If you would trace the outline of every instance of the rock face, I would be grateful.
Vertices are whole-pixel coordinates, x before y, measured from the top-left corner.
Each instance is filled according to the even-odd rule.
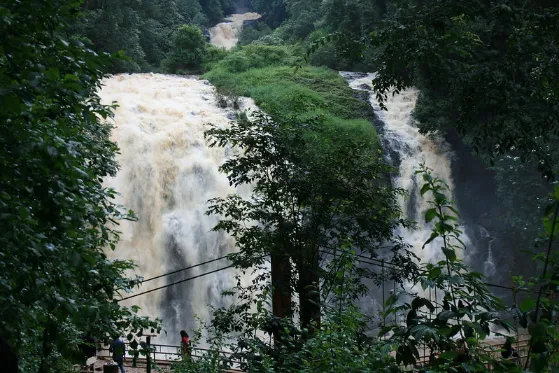
[[[450,130],[445,137],[453,150],[452,171],[456,187],[456,200],[461,212],[468,234],[472,239],[472,253],[468,255],[477,258],[469,263],[475,270],[485,274],[492,283],[511,285],[511,276],[521,274],[529,277],[533,274],[534,266],[529,254],[522,251],[530,248],[530,243],[520,238],[517,233],[501,218],[507,213],[500,203],[494,179],[494,174],[483,160],[474,154],[469,146],[465,145],[458,134]]]

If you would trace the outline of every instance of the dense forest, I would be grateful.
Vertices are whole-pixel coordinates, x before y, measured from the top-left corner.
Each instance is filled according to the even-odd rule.
[[[207,353],[178,361],[169,368],[175,372],[218,372],[231,368],[252,372],[552,372],[559,370],[559,185],[559,5],[553,0],[211,0],[142,0],[25,1],[7,0],[0,3],[0,246],[0,336],[3,372],[68,372],[85,361],[84,351],[124,335],[137,357],[151,352],[142,340],[145,334],[162,332],[162,321],[142,314],[139,306],[125,306],[119,301],[143,282],[132,275],[135,263],[110,257],[121,237],[118,222],[138,220],[133,211],[116,203],[117,192],[103,183],[118,173],[118,144],[110,140],[116,106],[101,104],[101,81],[112,74],[148,72],[200,76],[215,85],[217,105],[238,110],[242,97],[251,97],[262,111],[251,116],[239,112],[226,129],[209,122],[204,137],[209,147],[234,148],[219,169],[233,186],[251,186],[250,197],[235,194],[209,199],[207,215],[220,218],[213,230],[233,236],[238,250],[227,258],[239,272],[237,286],[223,294],[234,299],[229,307],[216,307],[192,340],[208,348]],[[372,72],[370,86],[381,109],[386,109],[392,96],[413,87],[419,91],[413,117],[421,133],[447,141],[452,146],[454,190],[426,164],[415,170],[418,191],[430,207],[414,220],[405,217],[399,201],[410,193],[390,183],[396,167],[388,159],[379,119],[363,95],[351,90],[337,71]],[[464,234],[482,240],[469,226],[481,226],[492,234],[501,272],[489,280],[464,260],[474,243],[461,240]],[[232,13],[258,12],[262,18],[245,22],[236,47],[229,51],[209,44],[210,28]],[[417,229],[417,221],[429,224],[430,234],[421,247],[436,246],[440,259],[423,263],[398,231]],[[375,315],[363,311],[374,286],[384,297]],[[241,284],[240,273],[252,273],[253,283]]]

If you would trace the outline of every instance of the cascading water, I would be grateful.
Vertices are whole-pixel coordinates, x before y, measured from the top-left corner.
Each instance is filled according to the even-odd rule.
[[[133,260],[137,265],[136,273],[147,279],[222,256],[234,251],[234,241],[225,234],[210,231],[218,221],[215,216],[206,216],[208,199],[235,193],[245,196],[250,193],[249,187],[235,189],[230,186],[225,176],[217,168],[224,162],[228,149],[207,148],[203,135],[207,123],[226,127],[235,114],[232,110],[218,108],[214,89],[207,81],[192,77],[167,76],[155,74],[116,75],[104,80],[100,95],[105,105],[116,101],[119,106],[115,112],[113,139],[121,147],[117,159],[121,167],[116,177],[106,181],[106,185],[118,191],[121,196],[117,202],[135,211],[139,222],[124,222],[120,224],[121,240],[115,252],[108,254],[114,258]],[[162,318],[164,327],[168,334],[160,337],[157,342],[177,343],[179,330],[185,329],[192,331],[196,328],[195,314],[208,321],[210,315],[209,304],[218,307],[223,305],[221,292],[234,286],[232,270],[227,270],[134,298],[127,303],[141,305],[144,315]],[[209,31],[212,44],[229,49],[236,45],[244,21],[261,18],[257,13],[232,14]],[[136,293],[162,286],[185,278],[192,277],[226,266],[228,261],[223,260],[145,283]],[[244,110],[256,107],[250,100],[241,100]]]
[[[418,94],[416,89],[407,89],[393,96],[389,95],[386,105],[387,111],[381,110],[372,89],[372,81],[375,74],[365,74],[342,72],[341,74],[348,82],[351,88],[369,93],[369,101],[378,117],[383,122],[382,135],[384,149],[389,151],[387,156],[397,169],[397,173],[392,180],[395,187],[400,187],[409,193],[408,199],[401,199],[400,204],[404,217],[417,222],[417,229],[413,230],[400,228],[396,233],[413,246],[414,252],[423,263],[441,260],[443,256],[440,249],[441,243],[440,239],[435,240],[423,249],[423,244],[429,237],[431,233],[432,223],[427,224],[423,217],[425,213],[431,206],[420,194],[422,180],[418,180],[415,171],[423,164],[432,169],[433,174],[446,182],[453,194],[454,187],[451,171],[451,159],[452,153],[449,145],[439,137],[426,136],[420,133],[412,116]],[[496,266],[493,260],[492,249],[492,244],[495,239],[483,227],[479,227],[481,236],[488,240],[488,250],[487,257],[483,262],[483,268],[485,276],[493,276],[496,272]],[[475,252],[470,239],[464,232],[460,238],[470,251],[463,252],[466,262],[471,262],[475,258],[467,256],[468,252]],[[419,293],[426,298],[431,299],[432,293],[415,286],[408,290]],[[461,256],[462,250],[456,253]],[[395,153],[395,158],[389,155]]]
[[[483,264],[483,272],[486,277],[490,278],[496,274],[496,266],[493,258],[492,245],[496,238],[491,236],[489,232],[483,226],[478,226],[481,238],[488,240],[488,244],[487,257]]]
[[[233,14],[225,18],[225,22],[217,24],[216,26],[210,29],[210,41],[213,45],[224,48],[228,50],[234,47],[238,41],[239,34],[245,21],[258,20],[261,16],[257,13],[246,13],[242,14]]]
[[[117,157],[121,169],[115,178],[107,181],[107,185],[117,190],[121,195],[119,203],[134,210],[138,217],[138,222],[125,222],[119,227],[123,238],[112,256],[134,260],[138,266],[136,272],[145,279],[225,255],[234,249],[234,240],[223,234],[210,231],[217,222],[216,217],[206,215],[208,199],[233,193],[245,195],[250,191],[230,187],[225,175],[217,170],[226,157],[227,149],[207,148],[203,135],[207,123],[226,127],[234,112],[218,107],[215,96],[215,89],[206,81],[191,77],[168,76],[155,74],[117,75],[105,80],[100,95],[106,105],[116,100],[119,106],[115,112],[113,139],[120,146],[120,153]],[[132,299],[129,303],[141,305],[145,315],[162,317],[167,334],[156,341],[177,342],[178,331],[182,329],[195,330],[194,314],[209,320],[208,304],[222,306],[221,291],[233,287],[233,274],[230,269]],[[137,293],[226,266],[228,262],[224,260],[143,284]]]
[[[407,191],[410,196],[406,199],[402,198],[400,203],[404,216],[409,219],[417,221],[418,225],[416,230],[401,229],[396,233],[413,246],[415,254],[424,262],[432,262],[441,259],[440,245],[435,242],[422,249],[423,244],[429,237],[431,233],[431,223],[425,223],[423,215],[431,207],[426,199],[420,195],[420,188],[422,184],[415,173],[422,163],[433,170],[434,175],[447,182],[452,192],[454,188],[451,173],[451,149],[443,139],[426,136],[420,133],[412,117],[418,93],[416,89],[408,89],[394,96],[390,95],[386,103],[387,111],[381,110],[371,86],[375,74],[361,74],[342,72],[341,74],[348,82],[352,89],[369,92],[369,101],[378,117],[383,123],[383,138],[384,148],[396,154],[397,159],[391,159],[398,171],[392,181],[395,187],[399,187]],[[464,235],[461,239],[468,245],[469,241],[468,237]]]

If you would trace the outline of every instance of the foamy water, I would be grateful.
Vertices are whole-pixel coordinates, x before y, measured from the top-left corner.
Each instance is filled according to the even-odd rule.
[[[225,176],[217,170],[226,158],[227,149],[207,147],[203,135],[208,123],[220,126],[227,126],[233,114],[232,110],[219,108],[216,101],[215,90],[207,81],[194,78],[153,74],[117,75],[104,80],[100,95],[105,105],[117,100],[119,106],[115,113],[113,139],[121,147],[117,159],[121,167],[116,177],[105,182],[121,194],[119,203],[135,211],[139,222],[124,222],[119,228],[122,238],[115,252],[111,256],[135,261],[138,267],[136,272],[145,279],[222,256],[233,251],[235,246],[233,240],[224,234],[210,231],[218,221],[215,216],[206,216],[208,199],[235,193],[248,196],[248,189],[238,190],[230,186]],[[233,270],[229,269],[132,299],[127,303],[141,305],[144,315],[163,318],[165,328],[169,334],[168,340],[176,342],[179,329],[195,329],[194,313],[208,320],[210,314],[207,304],[222,305],[221,292],[233,286]],[[143,284],[137,293],[226,266],[228,262],[224,260]],[[162,337],[156,343],[167,339]]]
[[[374,94],[370,94],[369,101],[375,112],[384,125],[384,132],[382,136],[385,142],[385,147],[397,153],[399,159],[398,172],[392,181],[394,186],[401,188],[409,193],[409,197],[400,199],[400,204],[404,217],[416,221],[418,225],[416,230],[405,229],[401,228],[395,233],[403,238],[408,243],[412,245],[415,253],[423,263],[437,261],[443,258],[440,248],[442,241],[437,239],[423,249],[423,245],[430,237],[432,230],[432,223],[425,223],[424,214],[432,206],[428,201],[433,197],[429,194],[420,196],[420,190],[424,182],[421,176],[415,174],[422,163],[432,169],[433,175],[445,181],[449,186],[451,195],[446,195],[451,198],[454,191],[454,185],[451,170],[451,148],[442,138],[421,134],[412,116],[416,103],[418,93],[417,89],[407,89],[396,95],[389,94],[385,103],[387,111],[381,110]],[[363,74],[356,76],[352,73],[342,73],[352,89],[370,91],[374,74]],[[467,236],[463,235],[461,239],[467,244],[471,242]],[[456,254],[462,257],[463,253],[460,249]]]
[[[260,19],[261,15],[257,13],[245,13],[243,14],[234,14],[225,18],[226,22],[220,23],[210,29],[210,43],[216,46],[224,48],[228,50],[234,47],[238,42],[239,35],[244,21]]]

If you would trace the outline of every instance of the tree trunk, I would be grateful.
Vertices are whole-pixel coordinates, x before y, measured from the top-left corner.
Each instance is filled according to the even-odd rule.
[[[308,329],[311,335],[318,329],[320,328],[321,316],[319,279],[319,257],[318,252],[313,251],[308,257],[299,264],[299,280],[298,289],[300,300],[300,317],[301,327]]]
[[[272,307],[274,316],[280,318],[292,317],[292,310],[291,303],[292,299],[291,284],[291,264],[288,256],[281,253],[271,253],[271,278],[273,289]],[[280,329],[274,331],[274,339],[277,344],[280,340]]]

